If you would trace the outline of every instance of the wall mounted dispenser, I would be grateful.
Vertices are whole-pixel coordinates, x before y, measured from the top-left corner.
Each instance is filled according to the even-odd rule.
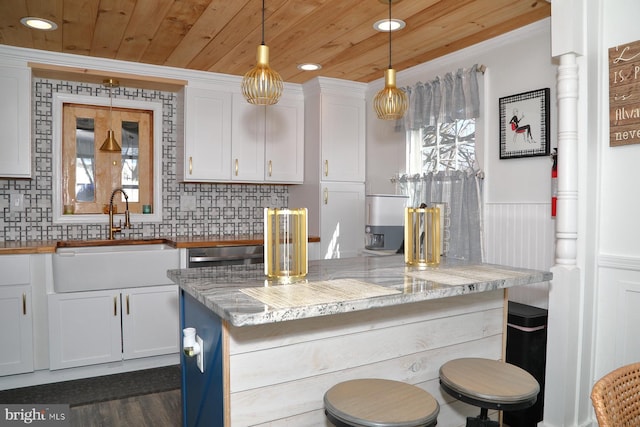
[[[196,329],[191,327],[183,329],[183,351],[186,357],[196,357],[196,363],[200,371],[204,374],[204,350],[203,341],[200,337],[196,335]]]

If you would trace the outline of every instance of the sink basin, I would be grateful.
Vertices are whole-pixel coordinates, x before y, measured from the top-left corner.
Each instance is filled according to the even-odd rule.
[[[162,285],[174,283],[167,278],[166,270],[179,268],[179,255],[178,250],[166,244],[138,244],[134,245],[113,245],[78,247],[59,247],[53,255],[53,287],[56,292],[68,292],[115,289],[134,287]]]

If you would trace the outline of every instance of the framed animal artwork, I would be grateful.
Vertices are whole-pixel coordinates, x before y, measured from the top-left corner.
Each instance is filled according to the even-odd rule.
[[[545,88],[500,98],[499,103],[500,131],[500,159],[518,158],[550,155],[550,126],[549,122],[550,110],[550,88]]]

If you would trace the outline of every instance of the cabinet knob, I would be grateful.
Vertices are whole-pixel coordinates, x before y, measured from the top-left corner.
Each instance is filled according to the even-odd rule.
[[[22,307],[23,315],[25,315],[27,314],[26,299],[26,293],[23,293],[22,296]]]
[[[238,176],[239,168],[239,160],[237,159],[235,159],[235,176]]]
[[[328,190],[326,187],[324,190],[324,203],[325,205],[328,204]]]
[[[130,313],[130,309],[129,296],[127,293],[126,298],[126,314],[129,315]]]
[[[117,316],[117,296],[114,296],[114,307],[113,305],[114,311],[114,316]]]
[[[328,176],[329,168],[328,164],[328,160],[325,160],[324,165],[324,175],[327,176]]]
[[[272,162],[273,161],[269,160],[268,165],[268,176],[271,177],[272,175]]]
[[[189,173],[191,176],[192,172],[192,158],[190,155],[189,160]]]

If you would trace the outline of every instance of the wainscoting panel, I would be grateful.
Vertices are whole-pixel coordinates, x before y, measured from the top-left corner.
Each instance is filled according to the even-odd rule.
[[[549,270],[553,264],[555,253],[555,220],[550,217],[550,203],[505,204],[501,203],[486,203],[484,213],[484,238],[485,262],[532,269]],[[543,283],[510,289],[509,296],[510,300],[543,308],[548,308],[548,283]]]
[[[640,275],[640,258],[633,258],[604,254],[599,256],[598,263],[598,275],[596,295],[597,301],[597,321],[596,338],[597,344],[593,347],[598,349],[594,378],[598,378],[611,370],[620,366],[640,360],[640,342],[638,338],[638,324],[640,324]]]

